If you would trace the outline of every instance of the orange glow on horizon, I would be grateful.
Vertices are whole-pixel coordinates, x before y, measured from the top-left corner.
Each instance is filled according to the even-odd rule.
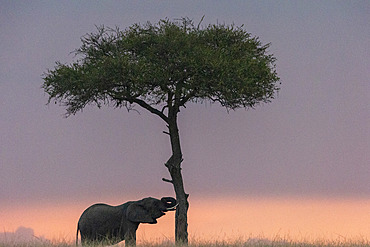
[[[190,240],[210,241],[221,240],[228,240],[241,238],[258,237],[272,239],[279,237],[295,240],[335,239],[342,238],[350,239],[357,238],[370,239],[370,200],[318,199],[251,199],[229,198],[221,198],[217,199],[190,200],[189,219],[189,234]],[[2,208],[0,212],[1,223],[0,227],[5,231],[13,232],[20,226],[29,227],[35,230],[35,236],[43,236],[48,239],[74,241],[76,232],[76,227],[79,216],[90,205],[55,204],[47,206],[22,206]],[[140,224],[137,234],[138,241],[163,240],[174,240],[174,212],[168,212],[166,216],[159,219],[157,225]]]

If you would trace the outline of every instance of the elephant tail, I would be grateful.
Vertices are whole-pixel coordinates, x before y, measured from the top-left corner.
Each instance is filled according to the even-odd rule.
[[[79,227],[79,223],[77,226],[76,239],[76,246],[78,246],[78,233],[80,229]]]

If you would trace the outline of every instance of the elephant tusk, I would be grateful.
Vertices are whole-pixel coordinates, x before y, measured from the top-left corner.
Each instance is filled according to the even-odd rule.
[[[178,203],[172,207],[166,209],[169,211],[174,210],[175,210],[178,205]]]

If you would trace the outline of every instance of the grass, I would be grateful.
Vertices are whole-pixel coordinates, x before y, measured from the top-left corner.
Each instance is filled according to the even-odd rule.
[[[217,241],[210,241],[194,240],[189,243],[188,247],[370,247],[370,241],[366,239],[360,238],[355,240],[342,238],[335,240],[324,240],[302,241],[295,241],[287,238],[275,237],[272,241],[264,238],[254,238],[233,240]],[[34,241],[26,242],[19,242],[15,240],[6,242],[0,242],[0,247],[75,247],[74,242],[62,240],[56,241],[42,240],[36,239]],[[136,246],[141,247],[174,247],[175,245],[171,240],[158,240],[156,241],[142,241]],[[118,247],[125,246],[122,242],[121,244],[115,245]],[[179,246],[185,247],[185,245],[181,245]]]

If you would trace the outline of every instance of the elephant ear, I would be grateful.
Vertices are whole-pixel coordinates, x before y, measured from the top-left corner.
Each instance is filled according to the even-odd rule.
[[[153,219],[149,213],[144,207],[139,204],[135,203],[133,203],[127,207],[126,215],[128,219],[129,220],[133,222],[142,223],[148,223],[153,224],[157,223],[156,219]]]

